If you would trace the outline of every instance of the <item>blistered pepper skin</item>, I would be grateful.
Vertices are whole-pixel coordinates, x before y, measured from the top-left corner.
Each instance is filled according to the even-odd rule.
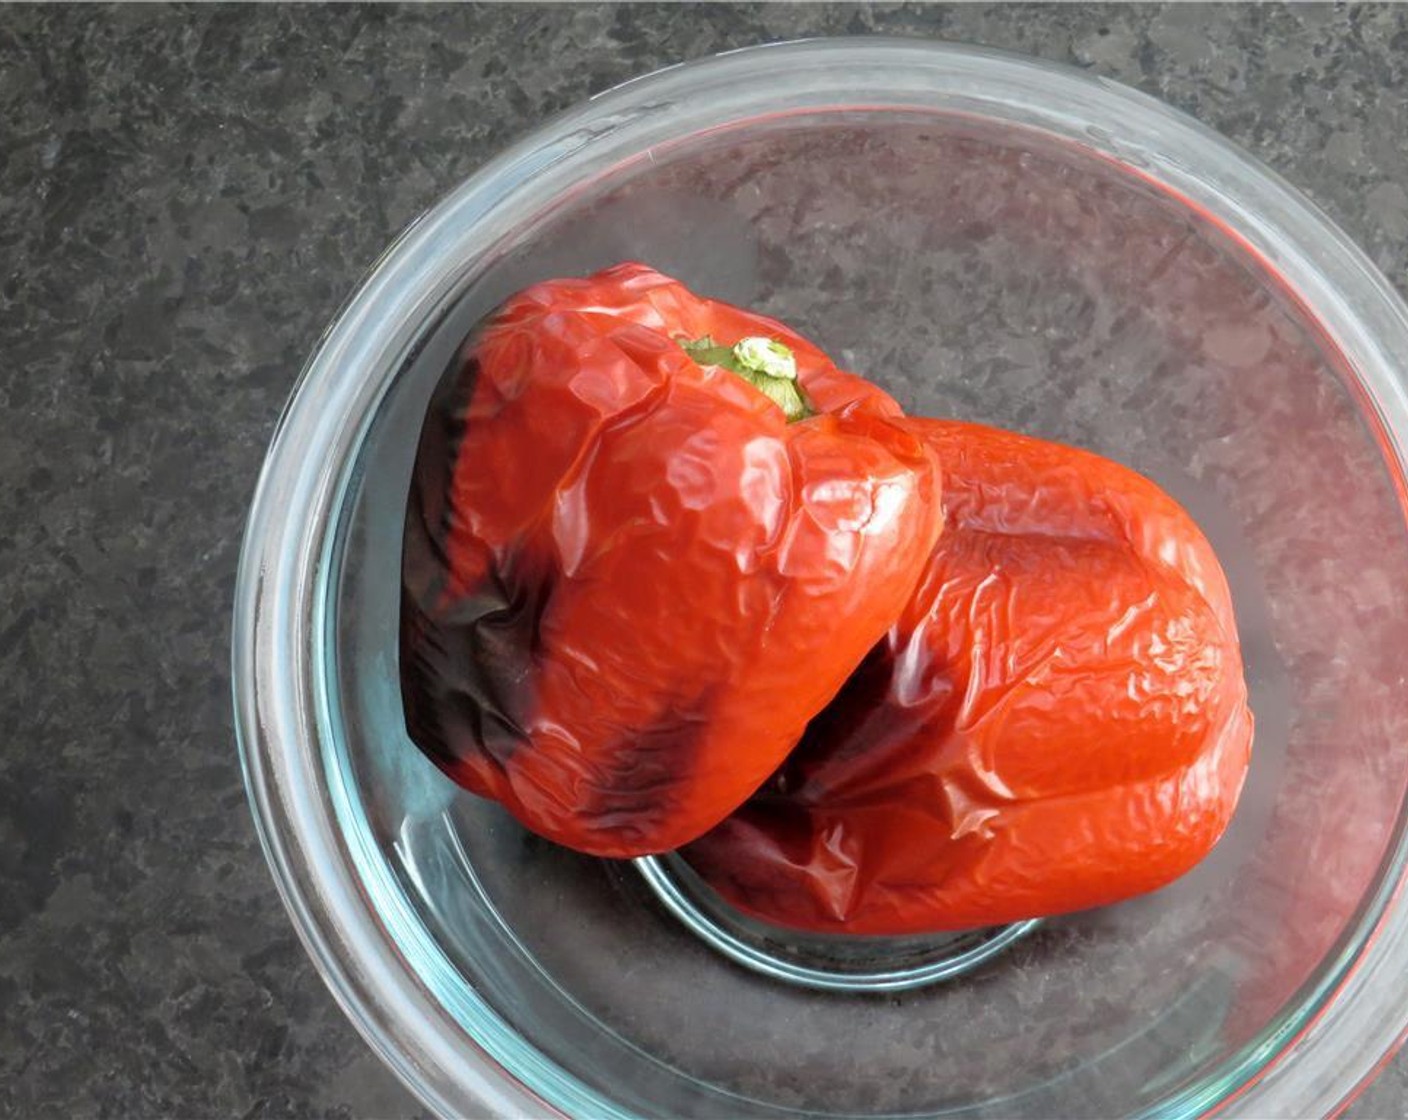
[[[402,690],[410,736],[458,783],[505,804],[530,830],[583,852],[620,858],[674,849],[715,825],[763,782],[892,622],[917,583],[941,526],[934,454],[898,420],[899,407],[872,384],[836,369],[818,350],[779,323],[694,296],[679,284],[641,265],[623,265],[589,278],[543,283],[514,296],[474,339],[432,403],[418,454],[405,537],[401,647]],[[696,362],[679,343],[706,336],[730,344],[748,336],[778,339],[793,350],[800,384],[817,415],[789,424],[778,406],[732,371]]]
[[[944,465],[947,524],[922,583],[897,622],[769,784],[726,822],[684,850],[689,863],[726,899],[756,917],[788,927],[824,932],[907,934],[979,927],[1104,905],[1160,887],[1187,871],[1211,849],[1229,823],[1248,766],[1252,729],[1230,595],[1211,547],[1182,509],[1143,477],[1090,453],[972,424],[911,420]]]

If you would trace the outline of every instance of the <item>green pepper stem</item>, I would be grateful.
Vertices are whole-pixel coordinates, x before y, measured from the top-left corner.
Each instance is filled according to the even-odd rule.
[[[762,392],[782,409],[789,423],[815,415],[804,395],[798,382],[795,357],[790,348],[775,340],[759,336],[747,336],[731,346],[717,344],[709,335],[696,340],[679,339],[682,348],[700,365],[715,365],[733,372]]]

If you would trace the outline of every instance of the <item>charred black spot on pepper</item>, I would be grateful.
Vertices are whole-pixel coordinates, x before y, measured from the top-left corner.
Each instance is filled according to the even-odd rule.
[[[609,761],[596,772],[599,779],[581,805],[581,817],[598,831],[622,836],[647,838],[675,809],[673,797],[697,767],[714,709],[713,686],[694,693],[687,693],[663,703],[655,717],[603,752],[601,757]]]
[[[528,689],[542,615],[558,576],[548,561],[534,563],[521,555],[512,574],[493,569],[480,585],[457,599],[446,599],[449,569],[446,539],[454,512],[449,503],[453,478],[465,439],[467,410],[480,372],[477,360],[457,358],[438,384],[427,411],[413,469],[403,540],[400,636],[401,688],[407,730],[413,740],[441,766],[478,754],[502,767],[527,736],[522,727],[530,698]]]
[[[465,437],[468,408],[481,372],[478,361],[465,349],[451,362],[437,384],[429,402],[417,447],[408,494],[403,538],[402,585],[421,602],[435,602],[443,591],[449,567],[444,541],[448,528],[448,504],[455,465]]]

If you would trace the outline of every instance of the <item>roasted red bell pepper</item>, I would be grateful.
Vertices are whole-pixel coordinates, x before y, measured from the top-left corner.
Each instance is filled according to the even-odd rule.
[[[418,452],[405,536],[401,638],[402,688],[409,734],[456,782],[502,802],[531,830],[581,851],[627,857],[675,848],[717,824],[764,781],[893,621],[916,586],[939,530],[938,475],[932,451],[899,421],[896,404],[872,384],[836,369],[819,350],[778,322],[690,294],[682,285],[641,265],[621,265],[586,279],[544,282],[513,297],[468,343],[431,403]]]
[[[1204,857],[1229,822],[1248,765],[1252,728],[1230,595],[1211,547],[1183,510],[1148,480],[1092,453],[960,422],[910,421],[944,465],[947,524],[921,585],[888,634],[768,785],[733,816],[683,852],[692,866],[730,902],[759,918],[795,928],[848,933],[899,934],[983,926],[1107,904],[1166,884]]]

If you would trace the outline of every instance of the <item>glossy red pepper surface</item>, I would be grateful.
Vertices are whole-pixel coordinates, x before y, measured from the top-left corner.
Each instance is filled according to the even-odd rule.
[[[911,420],[944,465],[947,524],[923,581],[887,636],[769,784],[724,824],[684,850],[687,860],[728,900],[756,917],[796,928],[833,932],[899,934],[983,926],[1107,904],[1164,885],[1192,867],[1215,844],[1231,817],[1248,763],[1252,730],[1230,596],[1212,549],[1182,509],[1142,476],[1087,452],[974,425]]]
[[[702,298],[644,265],[621,265],[586,279],[544,282],[513,297],[469,343],[430,407],[418,454],[406,526],[401,637],[402,689],[410,735],[456,782],[505,804],[529,829],[579,850],[609,857],[669,850],[699,836],[743,802],[771,773],[904,607],[926,565],[942,521],[934,454],[904,425],[894,402],[869,382],[837,370],[822,353],[780,323]],[[749,336],[779,340],[794,352],[799,383],[815,415],[791,424],[777,405],[733,371],[694,360],[680,344],[707,336],[727,346]]]

